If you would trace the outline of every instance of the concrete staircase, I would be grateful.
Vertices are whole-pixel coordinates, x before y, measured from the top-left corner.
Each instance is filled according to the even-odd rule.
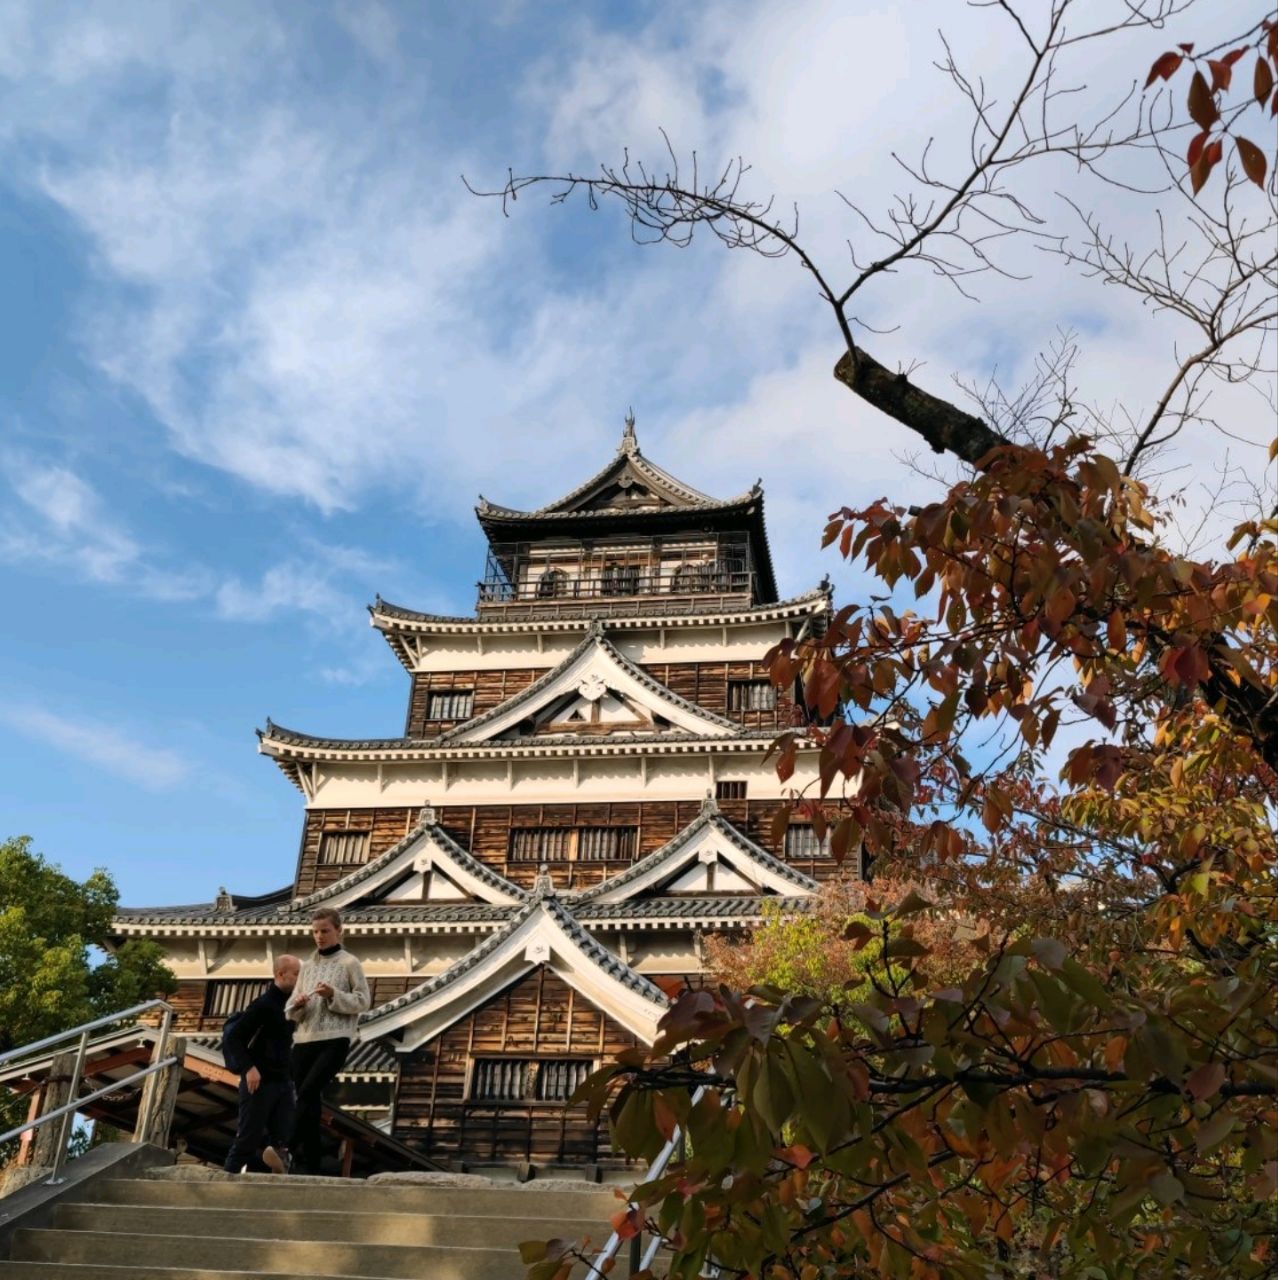
[[[209,1181],[178,1180],[171,1171],[168,1177],[103,1180],[59,1201],[49,1226],[15,1231],[9,1261],[0,1261],[0,1280],[214,1280],[254,1276],[282,1280],[329,1280],[339,1277],[428,1280],[520,1280],[525,1273],[516,1248],[521,1241],[589,1236],[597,1249],[610,1234],[609,1218],[622,1206],[610,1190],[560,1190],[510,1184],[454,1186],[246,1175]],[[624,1258],[612,1275],[627,1276]]]

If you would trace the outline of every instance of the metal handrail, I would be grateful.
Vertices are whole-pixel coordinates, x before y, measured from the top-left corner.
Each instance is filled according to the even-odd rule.
[[[156,999],[91,1021],[0,1055],[0,1065],[26,1058],[77,1036],[79,1041],[66,1104],[35,1118],[0,1136],[0,1143],[32,1131],[56,1119],[62,1120],[51,1176],[47,1180],[47,1185],[58,1185],[64,1180],[61,1176],[75,1113],[85,1105],[177,1063],[177,1058],[168,1056],[169,1037],[175,1010],[167,1001]],[[91,1031],[111,1026],[136,1015],[157,1008],[163,1010],[158,1044],[151,1064],[83,1098],[79,1096]]]
[[[615,1229],[591,1264],[583,1280],[601,1280],[604,1275],[604,1265],[615,1257],[622,1243],[619,1233]],[[673,1154],[679,1149],[683,1141],[682,1129],[676,1126],[669,1140],[648,1168],[646,1181],[661,1177]],[[664,1237],[655,1236],[644,1255],[639,1270],[650,1265],[664,1241]],[[707,1086],[699,1086],[691,1096],[691,1105],[695,1107],[705,1092]]]

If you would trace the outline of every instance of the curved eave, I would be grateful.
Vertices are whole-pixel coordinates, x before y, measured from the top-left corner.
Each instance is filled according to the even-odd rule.
[[[259,752],[273,759],[289,779],[305,794],[298,771],[305,764],[364,762],[378,764],[401,764],[509,759],[560,759],[666,755],[765,753],[779,732],[768,729],[751,736],[724,738],[701,737],[673,740],[648,739],[606,743],[592,740],[567,743],[550,740],[531,746],[508,743],[478,744],[467,746],[440,747],[430,741],[406,746],[400,741],[359,746],[343,743],[331,746],[326,739],[280,741],[269,738],[259,731]],[[802,741],[797,749],[816,751],[816,746]]]
[[[436,615],[409,609],[384,600],[380,596],[368,607],[371,626],[382,632],[408,667],[408,652],[394,640],[398,634],[467,635],[586,633],[593,621],[586,615],[574,618],[521,619],[506,621],[481,620],[473,616]],[[831,609],[831,588],[825,583],[807,592],[772,604],[739,609],[688,613],[617,615],[606,620],[606,631],[652,630],[660,627],[698,628],[755,625],[768,622],[817,617]]]

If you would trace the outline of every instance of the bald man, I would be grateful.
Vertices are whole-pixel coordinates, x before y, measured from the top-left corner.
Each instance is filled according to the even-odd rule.
[[[250,1063],[239,1080],[239,1112],[236,1136],[224,1165],[228,1172],[257,1171],[287,1172],[289,1165],[287,1143],[295,1120],[295,1095],[289,1069],[294,1024],[285,1017],[285,1005],[296,985],[301,966],[298,957],[283,954],[275,960],[273,983],[247,1007],[242,1016],[224,1030],[223,1051],[228,1062]]]

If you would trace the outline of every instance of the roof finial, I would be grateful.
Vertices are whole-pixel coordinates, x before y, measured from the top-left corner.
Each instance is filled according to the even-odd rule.
[[[215,901],[215,910],[218,912],[233,912],[235,909],[233,898],[228,892],[225,886],[221,886]]]
[[[422,808],[419,815],[418,825],[425,827],[437,825],[438,817],[436,809],[428,802]]]
[[[627,454],[633,454],[638,452],[638,444],[635,430],[636,420],[632,406],[628,411],[625,421],[625,425],[619,452]]]
[[[713,792],[708,789],[701,804],[701,817],[715,817],[719,812],[717,801]]]

